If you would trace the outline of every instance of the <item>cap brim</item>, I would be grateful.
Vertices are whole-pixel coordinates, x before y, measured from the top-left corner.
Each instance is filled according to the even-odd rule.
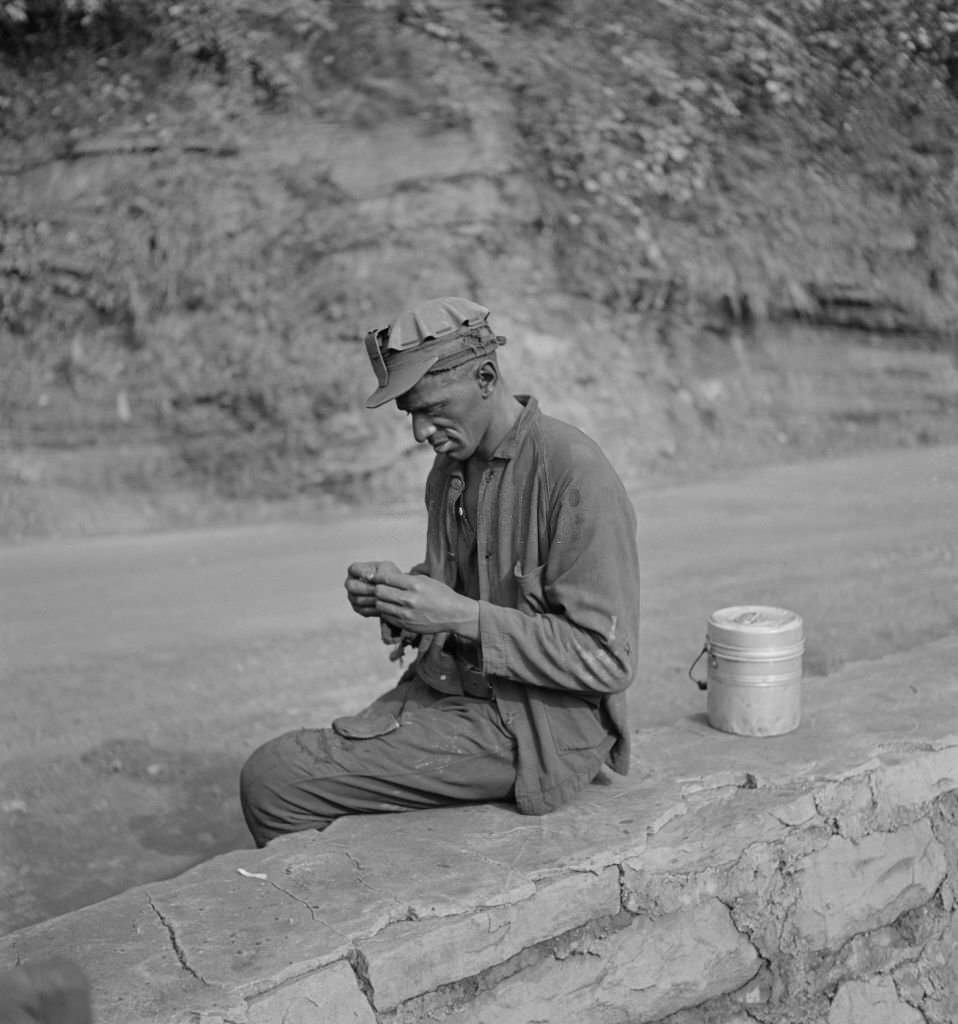
[[[370,395],[366,402],[366,408],[376,408],[396,399],[406,392],[412,389],[433,365],[439,361],[439,356],[431,354],[423,354],[422,359],[411,359],[400,367],[391,366],[389,370],[389,378],[386,385],[380,387]]]

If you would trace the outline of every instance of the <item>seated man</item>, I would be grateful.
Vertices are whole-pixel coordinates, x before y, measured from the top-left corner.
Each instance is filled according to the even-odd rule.
[[[628,769],[629,745],[625,691],[632,681],[637,659],[639,577],[634,510],[619,478],[595,443],[576,428],[542,414],[533,398],[510,394],[499,371],[496,349],[506,341],[491,331],[488,310],[461,298],[428,301],[365,339],[379,385],[366,404],[372,409],[393,400],[409,417],[416,442],[428,442],[437,454],[425,486],[428,517],[425,561],[405,574],[389,561],[350,564],[344,587],[357,614],[379,619],[385,641],[417,648],[417,657],[394,687],[357,716],[336,719],[329,729],[301,728],[268,742],[252,754],[241,773],[241,797],[246,822],[260,847],[281,833],[324,827],[341,815],[428,808],[463,802],[513,800],[521,813],[543,814],[570,800],[607,765],[622,774]]]

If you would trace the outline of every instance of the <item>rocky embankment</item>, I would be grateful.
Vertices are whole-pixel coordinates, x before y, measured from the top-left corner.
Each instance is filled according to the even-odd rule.
[[[892,445],[958,440],[955,241],[954,100],[944,73],[928,77],[910,116],[888,106],[884,92],[832,91],[831,112],[823,106],[828,79],[808,26],[788,22],[792,49],[771,46],[767,24],[729,4],[723,20],[706,5],[613,4],[600,19],[573,3],[540,4],[543,17],[522,16],[511,4],[365,2],[320,4],[299,36],[284,6],[252,29],[238,14],[219,26],[220,64],[180,31],[173,60],[156,42],[73,47],[56,62],[4,67],[0,240],[3,310],[0,319],[0,532],[8,536],[109,532],[315,512],[331,504],[416,502],[424,466],[399,415],[362,409],[369,379],[358,338],[412,300],[439,294],[467,294],[494,309],[510,382],[598,437],[631,483]],[[839,57],[850,28],[830,35]],[[812,85],[801,94],[797,67]]]

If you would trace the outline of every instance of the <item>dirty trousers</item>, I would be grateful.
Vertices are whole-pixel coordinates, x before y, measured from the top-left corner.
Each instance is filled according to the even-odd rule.
[[[353,813],[391,812],[429,808],[456,803],[512,799],[516,776],[516,743],[504,725],[495,701],[465,696],[443,696],[430,705],[399,714],[397,729],[370,738],[348,738],[331,729],[298,729],[267,742],[253,753],[242,770],[240,785],[243,814],[258,847],[281,834],[308,829],[324,829],[334,818]]]

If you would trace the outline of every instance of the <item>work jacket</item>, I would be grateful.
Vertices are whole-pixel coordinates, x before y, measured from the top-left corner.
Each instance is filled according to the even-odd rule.
[[[628,770],[630,745],[625,691],[634,678],[638,651],[639,572],[634,509],[620,480],[597,444],[576,428],[541,413],[534,398],[520,396],[523,409],[512,429],[497,447],[480,482],[476,522],[479,592],[479,668],[489,683],[505,723],[517,740],[516,802],[521,812],[542,814],[566,802],[594,777],[603,761],[623,775]],[[456,581],[456,505],[466,486],[461,462],[439,454],[425,484],[428,519],[426,558],[418,569],[452,587]],[[417,661],[410,673],[426,680],[440,671],[448,636],[442,633],[421,637]]]

